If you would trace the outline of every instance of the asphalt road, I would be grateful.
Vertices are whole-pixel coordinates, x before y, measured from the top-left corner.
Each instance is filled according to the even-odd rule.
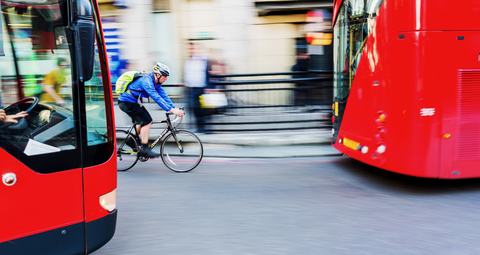
[[[225,159],[205,158],[198,168],[189,173],[173,173],[162,165],[161,161],[141,163],[129,171],[118,173],[117,206],[119,210],[116,234],[111,241],[93,255],[209,254],[366,254],[480,254],[480,180],[447,181],[412,178],[382,171],[348,158],[340,157],[322,157],[317,158],[269,159]]]

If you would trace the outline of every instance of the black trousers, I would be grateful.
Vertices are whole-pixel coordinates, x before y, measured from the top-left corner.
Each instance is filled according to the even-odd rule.
[[[132,118],[132,121],[140,124],[142,127],[151,123],[153,120],[151,116],[144,106],[140,106],[136,103],[125,102],[123,101],[118,101],[118,104],[119,108]]]

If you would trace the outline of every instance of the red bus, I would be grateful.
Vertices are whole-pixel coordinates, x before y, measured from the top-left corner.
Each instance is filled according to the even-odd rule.
[[[374,166],[394,172],[418,177],[451,179],[480,177],[480,23],[475,20],[480,11],[480,0],[449,1],[445,0],[336,0],[334,4],[334,110],[333,147],[351,157]]]
[[[29,116],[19,119],[18,124],[10,124],[0,121],[0,193],[1,201],[0,254],[14,255],[19,254],[86,254],[95,251],[111,239],[115,231],[117,211],[115,193],[117,185],[113,111],[113,105],[104,39],[96,1],[86,0],[6,0],[0,2],[2,13],[0,20],[0,55],[1,107],[8,114],[14,114],[20,111],[27,111]]]

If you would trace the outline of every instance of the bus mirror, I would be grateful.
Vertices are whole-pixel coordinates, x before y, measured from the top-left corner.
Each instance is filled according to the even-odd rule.
[[[80,73],[80,81],[84,82],[90,80],[93,74],[94,55],[95,37],[95,25],[93,17],[93,11],[92,6],[89,0],[77,0],[76,3],[75,16],[77,28],[80,51],[80,58],[81,62]]]
[[[79,43],[80,47],[81,69],[81,74],[80,78],[82,82],[90,80],[93,74],[94,58],[95,29],[95,23],[91,20],[85,19],[81,19],[77,21]]]

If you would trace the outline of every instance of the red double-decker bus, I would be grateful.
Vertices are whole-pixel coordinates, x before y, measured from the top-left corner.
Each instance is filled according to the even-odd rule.
[[[14,255],[19,254],[59,254],[63,255],[91,253],[109,241],[114,234],[117,214],[115,197],[116,185],[116,165],[112,95],[108,73],[107,60],[97,3],[90,0],[8,0],[0,2],[2,13],[0,20],[0,55],[1,107],[9,116],[25,110],[29,115],[18,119],[18,123],[0,122],[0,193],[1,201],[0,254]]]
[[[334,69],[335,73],[334,90],[334,113],[333,146],[350,157],[383,169],[407,175],[431,178],[467,178],[480,177],[480,23],[475,20],[480,10],[480,0],[451,1],[445,0],[335,0],[334,5]]]

